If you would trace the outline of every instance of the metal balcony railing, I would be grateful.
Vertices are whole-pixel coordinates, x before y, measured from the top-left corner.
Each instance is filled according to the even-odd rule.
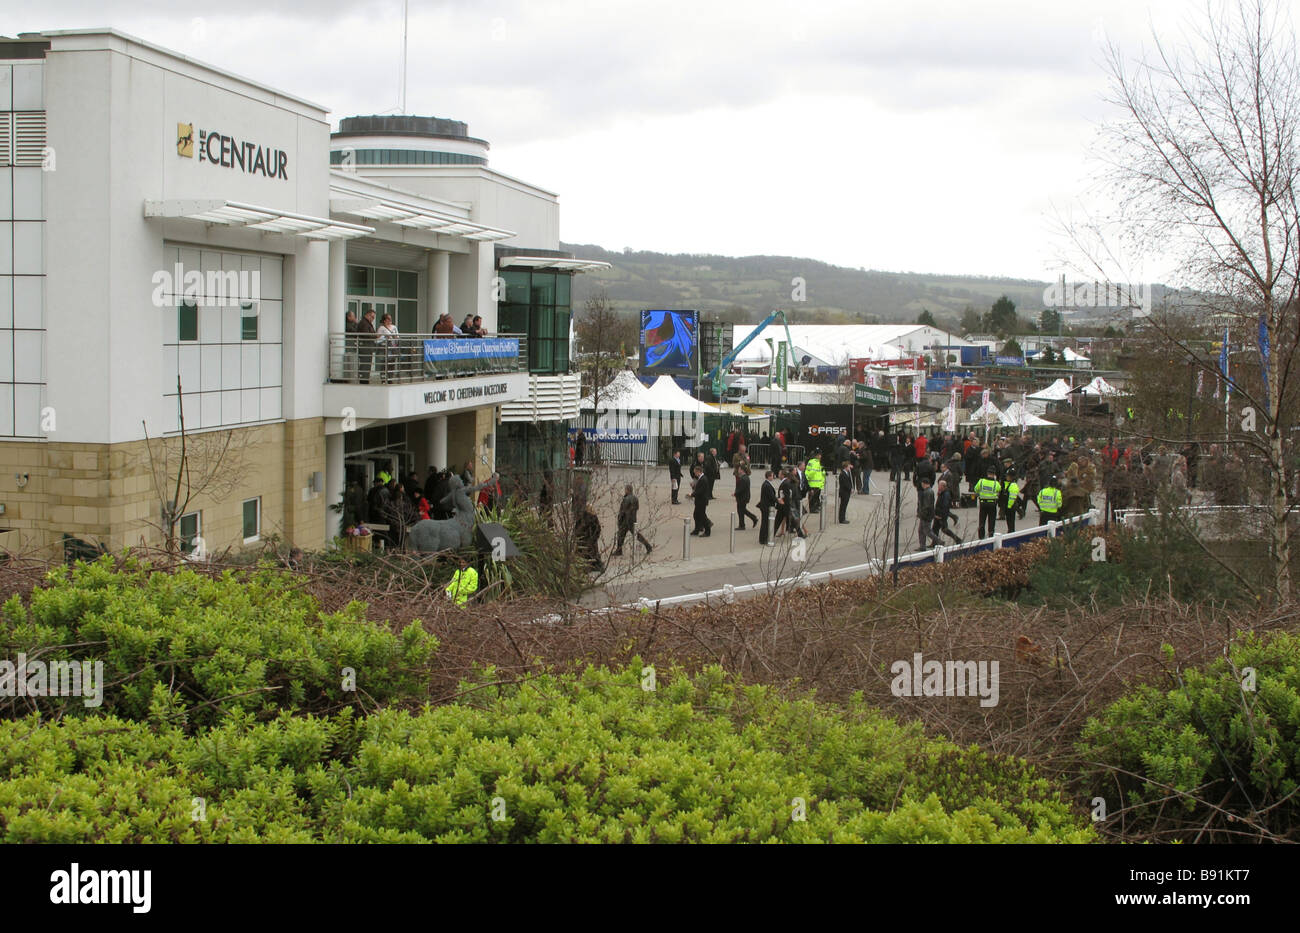
[[[357,384],[408,384],[478,375],[527,371],[527,340],[526,336],[505,334],[482,338],[441,335],[429,336],[403,335],[381,339],[372,334],[329,333],[328,369],[330,381]]]

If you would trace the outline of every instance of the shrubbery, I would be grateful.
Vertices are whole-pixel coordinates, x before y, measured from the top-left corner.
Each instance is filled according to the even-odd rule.
[[[1124,819],[1126,833],[1180,837],[1236,841],[1265,832],[1294,839],[1300,822],[1300,636],[1283,632],[1265,640],[1252,636],[1231,647],[1228,658],[1216,660],[1203,671],[1190,669],[1176,675],[1180,682],[1170,690],[1144,684],[1088,722],[1079,745],[1080,754],[1094,766],[1090,777],[1102,798],[1114,796],[1127,812]]]
[[[412,713],[391,709],[356,719],[349,710],[329,717],[283,715],[260,724],[244,713],[192,736],[170,726],[88,717],[43,725],[32,719],[0,722],[0,831],[5,841],[487,841],[1084,842],[1095,836],[1052,787],[1025,764],[924,737],[918,725],[901,725],[858,704],[840,713],[806,700],[783,700],[772,688],[740,686],[716,667],[691,676],[661,677],[656,690],[643,690],[639,663],[621,672],[591,669],[579,676],[542,676],[510,687],[485,686],[459,703]],[[196,796],[204,799],[204,820],[194,820]]]
[[[210,577],[187,569],[159,573],[129,557],[120,562],[107,557],[48,575],[46,587],[34,591],[27,606],[15,595],[0,610],[0,637],[12,655],[22,652],[45,661],[79,660],[102,661],[106,688],[102,710],[88,710],[77,697],[19,698],[5,702],[10,714],[27,711],[23,704],[37,701],[41,709],[75,715],[98,712],[136,720],[163,718],[173,722],[210,726],[232,711],[247,711],[266,719],[282,709],[323,711],[360,701],[372,704],[424,698],[428,667],[438,642],[415,623],[398,635],[366,621],[361,603],[334,614],[322,613],[314,599],[298,589],[292,576],[268,569]],[[343,668],[356,671],[356,691],[343,690]]]

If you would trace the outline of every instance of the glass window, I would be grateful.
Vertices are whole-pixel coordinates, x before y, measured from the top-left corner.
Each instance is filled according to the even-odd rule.
[[[376,268],[373,272],[374,276],[374,290],[373,294],[377,297],[395,297],[397,293],[397,270]]]
[[[556,275],[555,290],[555,305],[562,306],[568,307],[570,303],[571,284],[572,276],[568,274],[561,273]]]
[[[500,273],[506,284],[505,302],[527,305],[530,300],[529,273],[525,271],[515,270],[504,270]]]
[[[250,302],[243,302],[241,306],[241,339],[254,341],[258,340],[258,325],[257,306]]]
[[[260,497],[243,501],[242,509],[243,513],[242,519],[243,535],[245,543],[255,540],[260,536]]]
[[[396,322],[400,334],[415,334],[418,330],[418,302],[413,300],[399,300]]]
[[[555,273],[535,272],[532,274],[531,289],[531,300],[534,305],[555,305]]]
[[[349,265],[347,269],[347,291],[352,294],[371,295],[371,276],[372,270],[368,267]]]
[[[406,299],[418,299],[418,277],[417,273],[409,271],[399,271],[398,276],[398,297]]]
[[[183,302],[178,308],[178,335],[180,341],[198,341],[198,333],[197,304],[192,302]]]
[[[529,330],[528,321],[528,307],[524,304],[505,304],[500,306],[498,314],[498,328],[501,333],[516,334],[527,334]]]
[[[191,512],[181,516],[178,528],[181,552],[187,554],[193,552],[198,545],[198,539],[201,534],[201,512]]]
[[[531,346],[535,352],[535,362],[532,368],[539,372],[548,373],[553,371],[554,362],[552,341],[548,339],[531,340]]]

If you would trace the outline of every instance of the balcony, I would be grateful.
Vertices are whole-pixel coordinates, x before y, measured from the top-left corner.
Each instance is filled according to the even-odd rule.
[[[328,381],[324,387],[324,406],[327,418],[386,420],[453,414],[489,405],[503,405],[529,393],[526,336],[502,335],[486,338],[405,335],[388,338],[382,343],[369,334],[333,333],[329,334]]]
[[[362,385],[402,385],[493,374],[527,372],[527,337],[520,335],[501,335],[485,338],[474,338],[444,335],[425,336],[407,335],[386,338],[382,345],[373,334],[329,333],[329,382]]]

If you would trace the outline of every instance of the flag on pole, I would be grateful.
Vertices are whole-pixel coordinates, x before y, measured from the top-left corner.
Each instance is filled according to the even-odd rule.
[[[1231,394],[1232,384],[1229,374],[1229,331],[1226,326],[1224,336],[1220,357],[1219,365],[1220,373],[1223,379],[1225,387],[1225,400],[1229,398]]]
[[[919,405],[921,398],[921,387],[918,382],[914,382],[911,389],[912,401],[913,405]]]
[[[1268,389],[1270,347],[1266,316],[1261,312],[1258,330],[1258,342],[1261,361],[1261,371],[1265,388],[1262,394],[1262,399],[1266,415],[1270,414],[1269,410]]]
[[[1204,379],[1204,370],[1200,370],[1198,373],[1196,391],[1197,397],[1201,397],[1203,393]]]
[[[990,401],[990,390],[986,388],[983,390],[982,397],[982,407],[988,406]]]

